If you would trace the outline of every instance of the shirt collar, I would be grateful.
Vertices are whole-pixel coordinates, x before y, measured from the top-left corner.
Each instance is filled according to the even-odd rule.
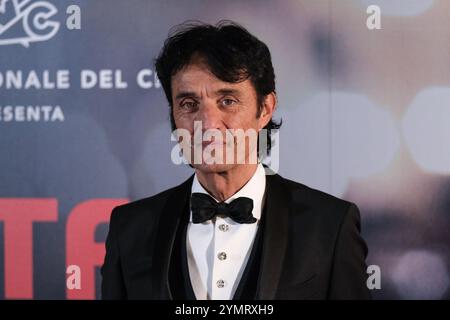
[[[261,163],[258,163],[257,169],[250,180],[237,192],[233,195],[224,201],[229,204],[233,200],[239,197],[247,197],[253,200],[253,206],[254,204],[252,214],[258,221],[261,217],[262,208],[266,182],[265,170]],[[201,193],[207,194],[211,197],[218,202],[220,202],[207,192],[200,183],[198,179],[197,174],[194,175],[193,183],[191,189],[191,194],[196,192]],[[192,222],[192,211],[190,217],[190,222]]]

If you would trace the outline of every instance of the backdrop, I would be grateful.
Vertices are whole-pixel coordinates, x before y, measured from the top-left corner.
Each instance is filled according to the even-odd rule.
[[[55,299],[100,298],[100,271],[111,208],[121,203],[149,196],[180,183],[193,172],[188,166],[172,164],[168,105],[154,72],[153,62],[171,27],[191,18],[213,23],[228,18],[242,24],[269,46],[273,58],[279,102],[276,118],[284,119],[278,140],[279,170],[281,175],[356,203],[361,209],[363,235],[369,246],[368,264],[378,266],[381,273],[381,288],[372,290],[374,297],[388,299],[449,299],[450,227],[450,4],[447,0],[302,0],[258,1],[76,0],[0,0],[0,298]],[[72,276],[80,273],[81,281],[77,287]]]

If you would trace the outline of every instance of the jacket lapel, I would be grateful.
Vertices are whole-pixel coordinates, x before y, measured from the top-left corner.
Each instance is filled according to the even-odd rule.
[[[284,185],[282,179],[279,175],[266,175],[266,197],[265,220],[260,277],[257,299],[268,300],[274,299],[280,278],[288,239],[289,200],[286,195],[288,193],[284,191]]]
[[[274,299],[280,278],[286,250],[288,237],[289,209],[287,205],[289,201],[284,190],[284,185],[282,179],[279,175],[267,175],[266,178],[265,223],[263,241],[261,268],[258,288],[257,299],[268,300]],[[190,178],[176,188],[168,198],[166,204],[161,213],[156,240],[156,247],[154,259],[154,277],[155,285],[154,289],[155,297],[162,299],[172,299],[169,287],[169,271],[170,259],[175,240],[176,232],[187,204],[190,193],[194,174]]]
[[[154,279],[155,283],[154,292],[155,297],[159,297],[161,299],[172,299],[169,287],[169,272],[170,260],[173,248],[177,230],[179,226],[182,216],[185,211],[190,193],[194,175],[193,175],[183,183],[174,189],[172,193],[168,198],[166,204],[162,210],[160,216],[160,221],[158,224],[157,236],[155,242],[156,246],[155,255],[153,258],[155,262]]]

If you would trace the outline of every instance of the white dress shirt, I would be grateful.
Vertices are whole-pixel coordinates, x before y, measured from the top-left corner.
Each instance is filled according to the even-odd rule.
[[[217,216],[211,220],[196,224],[192,223],[192,211],[188,226],[186,244],[189,273],[194,293],[198,300],[228,300],[232,299],[239,283],[251,252],[261,215],[266,182],[265,170],[260,162],[253,176],[239,191],[224,202],[228,203],[239,197],[247,197],[253,200],[254,207],[252,213],[258,221],[252,224],[240,224],[227,217],[221,217]],[[192,186],[191,193],[197,192],[209,194],[199,182],[195,174]]]

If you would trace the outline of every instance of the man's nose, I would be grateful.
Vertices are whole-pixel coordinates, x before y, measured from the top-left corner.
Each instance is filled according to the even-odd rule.
[[[196,121],[201,121],[202,125],[203,131],[205,131],[209,129],[221,129],[222,125],[222,115],[220,111],[213,103],[209,102],[210,103],[204,103],[199,110],[197,114]]]

